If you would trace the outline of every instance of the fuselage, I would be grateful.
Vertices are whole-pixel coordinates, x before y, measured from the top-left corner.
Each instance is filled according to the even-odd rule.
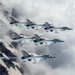
[[[28,59],[28,61],[40,59],[41,61],[41,59],[45,59],[49,58],[49,55],[45,55],[33,56],[31,55],[27,57],[21,57],[22,61],[27,61]]]

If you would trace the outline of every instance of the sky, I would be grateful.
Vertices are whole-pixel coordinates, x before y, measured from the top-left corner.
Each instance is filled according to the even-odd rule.
[[[21,48],[19,45],[18,49],[20,49],[19,51],[21,52],[20,50],[24,49],[29,52],[32,51],[38,54],[46,54],[53,55],[57,58],[53,59],[49,59],[42,61],[41,60],[38,64],[34,64],[27,62],[28,63],[24,63],[20,62],[19,64],[23,67],[25,71],[25,75],[56,75],[75,75],[75,70],[74,72],[75,68],[75,24],[74,26],[75,22],[75,0],[17,0],[19,1],[13,0],[0,0],[0,1],[3,5],[0,6],[0,10],[3,12],[0,12],[0,19],[2,19],[7,25],[8,28],[7,32],[10,28],[11,29],[16,32],[19,33],[23,33],[29,36],[31,36],[35,33],[43,36],[44,37],[48,38],[49,39],[54,39],[56,38],[64,40],[66,42],[62,43],[52,44],[47,47],[45,46],[35,46],[35,44],[31,42],[31,43],[23,45]],[[48,33],[42,30],[38,30],[38,31],[30,29],[29,30],[25,27],[11,27],[9,24],[9,17],[12,16],[16,19],[22,21],[26,21],[24,20],[29,19],[35,22],[35,23],[42,24],[45,22],[48,22],[52,24],[57,27],[68,26],[68,27],[72,27],[74,29],[71,31],[59,31],[59,33],[50,32]],[[8,12],[8,14],[5,14],[4,10],[7,10]],[[18,57],[20,55],[18,51]]]

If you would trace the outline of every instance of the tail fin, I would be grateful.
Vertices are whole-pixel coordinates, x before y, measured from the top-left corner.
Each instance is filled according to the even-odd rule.
[[[26,19],[27,23],[27,24],[32,25],[33,25],[35,24],[28,19]]]
[[[23,57],[22,58],[22,59],[30,56],[26,51],[22,50]]]
[[[21,37],[15,32],[13,32],[12,37],[13,35],[13,39],[16,39],[23,38]]]
[[[40,40],[41,38],[36,34],[34,34],[35,39]]]
[[[11,21],[10,24],[11,24],[19,22],[17,21],[12,17],[10,17]]]
[[[51,24],[50,24],[47,22],[45,22],[46,27],[52,27]]]

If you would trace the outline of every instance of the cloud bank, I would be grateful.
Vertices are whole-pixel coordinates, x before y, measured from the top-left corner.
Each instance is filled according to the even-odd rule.
[[[20,63],[22,67],[24,66],[25,71],[25,75],[39,75],[37,74],[42,75],[72,75],[70,74],[74,75],[75,74],[74,69],[75,71],[75,59],[74,61],[75,55],[75,33],[74,35],[75,31],[74,30],[72,31],[59,32],[59,34],[42,32],[42,31],[28,30],[28,29],[24,27],[24,28],[13,27],[12,30],[14,30],[19,33],[24,33],[30,36],[31,35],[33,35],[35,33],[42,35],[50,39],[57,38],[65,40],[65,42],[63,43],[51,44],[51,45],[47,47],[41,46],[36,47],[38,46],[36,46],[32,43],[29,44],[27,48],[28,50],[26,51],[33,51],[39,54],[46,54],[44,53],[50,54],[56,56],[56,58],[54,59],[50,59],[43,61],[42,61],[39,63],[35,65],[36,64],[32,64],[28,62],[29,63],[22,63],[22,62]],[[60,0],[62,1],[58,0],[29,0],[31,1],[25,0],[17,0],[19,1],[13,0],[2,0],[1,3],[4,4],[1,7],[1,11],[4,11],[0,13],[2,13],[6,18],[2,18],[2,15],[0,15],[3,20],[8,24],[9,20],[8,19],[9,16],[12,16],[17,19],[23,21],[27,18],[36,22],[37,23],[43,23],[47,21],[47,22],[51,23],[55,26],[67,26],[75,28],[75,24],[74,26],[75,20],[74,22],[75,18],[75,1],[73,0]],[[25,49],[27,45],[23,45],[24,46],[19,48]],[[7,10],[8,12],[9,13],[5,14],[4,10]],[[5,7],[2,7],[4,5]],[[4,12],[4,15],[3,13]]]

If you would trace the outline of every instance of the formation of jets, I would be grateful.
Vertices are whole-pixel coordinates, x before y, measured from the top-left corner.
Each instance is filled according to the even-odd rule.
[[[56,30],[64,31],[67,30],[73,30],[73,28],[65,27],[56,27],[51,25],[53,24],[48,24],[50,23],[46,22],[43,24],[38,24],[34,23],[28,19],[26,19],[26,22],[21,22],[16,20],[12,17],[10,17],[11,21],[10,23],[11,25],[22,26],[22,24],[28,28],[37,29],[42,28],[46,31],[48,32],[48,31],[52,32]]]
[[[57,27],[53,26],[47,22],[45,22],[45,27],[43,28],[47,31],[49,31],[53,32],[55,30],[65,31],[66,30],[74,30],[72,28],[66,27]]]
[[[23,34],[17,34],[16,32],[12,32],[12,38],[10,39],[1,39],[0,37],[0,42],[15,42],[25,44],[29,43],[31,41],[35,43],[35,45],[41,44],[42,45],[49,45],[53,43],[58,43],[65,42],[65,41],[58,39],[53,39],[41,38],[38,34],[34,34],[34,35],[29,37]],[[47,22],[46,22],[43,24],[38,24],[34,23],[28,19],[26,19],[26,22],[22,22],[18,21],[12,17],[10,17],[10,21],[11,19],[10,23],[12,27],[13,25],[18,26],[26,26],[29,30],[29,28],[36,29],[43,28],[46,32],[50,31],[51,32],[59,30],[61,31],[70,30],[74,30],[72,28],[66,27],[56,27],[51,24],[50,24]],[[24,50],[22,50],[22,52],[23,56],[21,58],[23,62],[29,61],[35,63],[36,63],[41,60],[44,59],[51,58],[55,58],[55,56],[45,55],[38,55],[34,53],[28,53]],[[2,55],[0,53],[0,59],[8,59],[6,58]],[[5,23],[0,20],[0,25],[4,24]],[[13,58],[11,57],[7,58],[9,59]]]
[[[30,38],[26,36],[23,34],[18,35],[17,33],[14,33],[14,37],[12,38],[13,40],[13,42],[23,43],[27,43],[26,44],[30,42],[31,41],[32,41],[36,44],[35,45],[41,44],[42,45],[50,45],[52,43],[57,43],[64,42],[64,41],[59,39],[55,39],[49,40],[50,39],[41,38],[39,35],[35,34],[31,37]]]

